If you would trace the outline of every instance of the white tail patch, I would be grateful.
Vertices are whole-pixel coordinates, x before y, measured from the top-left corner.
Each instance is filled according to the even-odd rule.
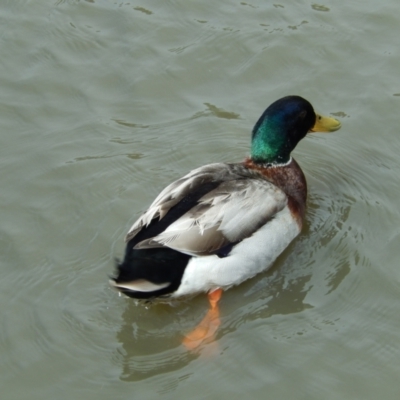
[[[150,292],[159,290],[168,287],[170,284],[170,282],[160,283],[162,284],[156,284],[144,279],[139,279],[134,281],[128,282],[118,283],[113,280],[110,280],[110,284],[115,287],[118,288],[141,292]]]

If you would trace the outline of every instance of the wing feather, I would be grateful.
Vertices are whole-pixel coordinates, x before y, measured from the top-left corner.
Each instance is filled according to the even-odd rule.
[[[247,169],[239,164],[221,164],[208,165],[194,170],[182,178],[174,182],[165,188],[154,201],[146,212],[134,223],[127,236],[127,241],[131,240],[139,231],[146,228],[153,220],[164,218],[173,207],[184,201],[191,191],[195,190],[210,182],[216,182],[215,187],[200,198],[192,208],[174,221],[159,234],[141,241],[135,245],[135,249],[140,249],[158,247],[168,247],[190,255],[202,255],[213,254],[223,247],[238,242],[251,235],[273,218],[275,214],[284,208],[287,203],[287,197],[285,193],[262,176]]]
[[[143,228],[148,226],[154,219],[159,218],[160,220],[176,205],[189,194],[191,190],[197,188],[203,184],[212,181],[215,177],[215,171],[220,170],[220,174],[228,164],[216,163],[204,166],[191,171],[185,176],[172,183],[162,190],[147,210],[133,225],[128,232],[125,239],[127,243],[138,234]]]

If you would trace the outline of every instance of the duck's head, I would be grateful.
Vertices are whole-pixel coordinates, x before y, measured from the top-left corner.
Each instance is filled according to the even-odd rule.
[[[332,132],[337,130],[341,127],[341,123],[336,119],[329,117],[324,117],[315,113],[311,104],[306,100],[299,96],[287,96],[276,101],[267,108],[254,126],[252,133],[251,158],[254,162],[258,163],[275,165],[287,163],[290,159],[290,155],[293,150],[301,139],[309,132]]]

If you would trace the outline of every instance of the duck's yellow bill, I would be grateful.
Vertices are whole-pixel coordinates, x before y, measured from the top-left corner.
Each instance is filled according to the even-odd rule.
[[[336,131],[341,128],[341,123],[337,120],[335,118],[322,116],[318,114],[316,114],[316,120],[315,124],[310,130],[310,132],[332,132]]]

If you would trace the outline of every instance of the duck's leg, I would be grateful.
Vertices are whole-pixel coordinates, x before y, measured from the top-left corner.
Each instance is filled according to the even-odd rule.
[[[194,349],[206,341],[210,341],[214,336],[220,324],[218,302],[222,295],[222,289],[217,289],[212,292],[208,293],[208,297],[210,304],[210,308],[205,316],[195,329],[185,336],[183,343],[186,348],[190,350]]]

